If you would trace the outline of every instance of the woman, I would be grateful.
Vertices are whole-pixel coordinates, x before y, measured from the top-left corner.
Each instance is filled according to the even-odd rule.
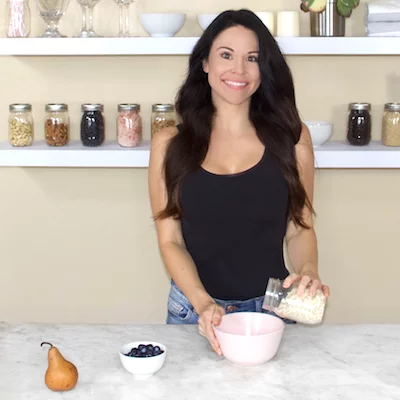
[[[171,278],[167,323],[198,323],[200,333],[207,338],[216,353],[222,354],[212,328],[226,312],[243,311],[262,311],[263,296],[269,277],[285,279],[285,288],[298,281],[300,295],[308,286],[311,296],[320,288],[329,297],[329,288],[321,284],[317,264],[317,244],[312,217],[314,163],[311,139],[306,126],[302,124],[297,111],[291,73],[274,39],[259,18],[249,10],[225,11],[217,17],[200,38],[190,57],[188,76],[177,96],[176,109],[183,122],[177,127],[164,129],[154,136],[152,141],[149,171],[149,187],[152,210],[154,214],[160,251]],[[294,272],[289,274],[284,264],[283,249],[284,239]]]

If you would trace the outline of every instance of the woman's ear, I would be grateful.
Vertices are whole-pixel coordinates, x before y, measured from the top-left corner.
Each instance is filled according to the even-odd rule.
[[[209,68],[207,60],[203,60],[202,64],[203,70],[206,74],[207,73],[209,72]]]

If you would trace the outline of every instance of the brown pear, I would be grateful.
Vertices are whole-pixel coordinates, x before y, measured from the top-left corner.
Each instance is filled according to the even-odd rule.
[[[40,345],[47,344],[51,346],[48,352],[48,368],[45,375],[45,383],[50,390],[57,391],[66,391],[70,390],[74,388],[78,380],[78,373],[77,369],[75,365],[65,359],[61,354],[57,348],[50,343],[44,342]]]

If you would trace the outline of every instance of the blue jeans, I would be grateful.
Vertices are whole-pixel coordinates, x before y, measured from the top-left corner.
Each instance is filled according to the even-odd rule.
[[[198,324],[198,315],[189,301],[183,293],[171,279],[171,287],[168,299],[168,312],[166,322],[168,324]],[[226,313],[241,312],[261,312],[277,316],[272,312],[270,312],[262,308],[264,296],[263,296],[241,301],[231,300],[222,300],[214,298],[217,304],[223,307]],[[293,324],[296,322],[281,318],[285,323]]]

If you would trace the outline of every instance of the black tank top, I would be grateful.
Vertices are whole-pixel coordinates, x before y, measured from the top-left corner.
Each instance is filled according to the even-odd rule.
[[[187,175],[181,188],[180,201],[184,215],[181,221],[183,237],[188,251],[196,264],[200,278],[207,291],[212,297],[224,300],[243,300],[264,295],[269,277],[284,279],[288,274],[283,257],[283,242],[286,231],[288,204],[288,187],[280,168],[277,158],[266,150],[261,161],[251,168],[238,174],[226,175],[213,174],[201,168]]]

